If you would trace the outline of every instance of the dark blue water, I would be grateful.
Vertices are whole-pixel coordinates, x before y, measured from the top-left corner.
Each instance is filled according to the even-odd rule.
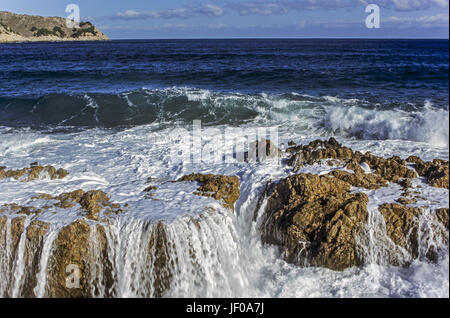
[[[178,111],[187,105],[195,109],[196,105],[181,96],[161,96],[159,89],[178,87],[205,89],[218,93],[239,93],[253,95],[264,93],[277,94],[289,99],[295,98],[292,93],[314,96],[332,96],[362,100],[380,109],[400,108],[414,110],[423,106],[427,100],[437,107],[448,109],[449,99],[449,40],[149,40],[145,41],[128,41],[59,43],[0,44],[0,125],[28,125],[41,121],[48,124],[95,125],[99,120],[94,114],[100,115],[105,126],[113,126],[117,124],[143,124],[154,121],[158,116],[155,109],[163,103],[166,109],[172,107]],[[118,94],[131,91],[130,100],[139,110],[135,113],[125,110],[126,100]],[[242,120],[256,115],[244,107],[242,116],[234,115]],[[77,116],[77,120],[63,120],[84,109],[87,116]],[[87,96],[93,99],[97,108],[88,107]],[[142,91],[143,87],[146,91],[145,97]]]

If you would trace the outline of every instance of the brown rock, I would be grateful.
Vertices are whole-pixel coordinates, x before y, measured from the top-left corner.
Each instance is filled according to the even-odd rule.
[[[105,208],[109,215],[112,213],[117,214],[123,212],[119,204],[110,202],[110,199],[105,192],[98,190],[93,190],[85,192],[81,189],[70,192],[61,194],[54,198],[52,195],[43,193],[32,197],[32,200],[52,200],[59,201],[51,205],[40,208],[36,208],[32,206],[20,206],[14,203],[4,205],[0,208],[0,212],[11,211],[16,213],[29,215],[42,213],[44,209],[55,207],[65,209],[74,207],[79,204],[81,208],[87,212],[86,217],[93,220],[98,220],[98,214]]]
[[[387,235],[391,238],[394,243],[404,248],[410,252],[413,258],[418,258],[418,216],[422,214],[422,209],[409,207],[400,204],[390,203],[380,205],[379,210],[385,219]]]
[[[87,217],[93,219],[97,220],[98,218],[97,214],[104,208],[109,205],[110,205],[109,201],[109,197],[103,191],[97,190],[92,190],[92,191],[85,192],[80,201],[80,205],[88,212]]]
[[[421,233],[419,227],[419,217],[423,211],[419,208],[408,207],[400,204],[386,204],[380,205],[379,210],[385,219],[386,227],[386,231],[388,235],[396,245],[400,246],[408,251],[413,259],[420,258],[425,258],[431,261],[436,262],[438,258],[438,251],[442,250],[447,243],[448,231],[448,221],[449,219],[448,208],[438,209],[435,212],[435,219],[445,227],[443,228],[435,224],[431,224],[431,228],[434,244],[429,245],[428,250],[420,255],[420,245],[429,244],[428,240],[420,242],[421,238],[425,233]],[[402,265],[409,265],[407,264],[399,264]]]
[[[407,158],[407,162],[414,163],[414,167],[418,174],[423,177],[427,178],[427,183],[435,187],[449,189],[449,162],[444,160],[435,159],[431,162],[424,162],[419,158],[415,156],[411,156]]]
[[[91,297],[91,293],[89,281],[90,272],[88,266],[89,253],[88,250],[90,227],[84,220],[78,220],[61,229],[54,243],[55,249],[49,261],[48,289],[47,292],[49,297],[70,298]],[[66,281],[69,275],[74,273],[65,271],[69,269],[68,265],[74,265],[78,267],[79,271],[79,288],[72,288]]]
[[[22,278],[22,284],[20,290],[20,295],[23,297],[36,297],[34,290],[34,288],[37,284],[37,276],[40,270],[40,259],[44,243],[44,238],[49,229],[49,224],[38,220],[34,220],[28,225],[26,235],[24,258],[23,262],[26,269]]]
[[[350,184],[335,178],[308,174],[300,174],[283,179],[277,184],[272,186],[273,190],[269,197],[261,228],[263,242],[280,245],[284,252],[286,261],[300,265],[324,266],[336,270],[342,270],[349,267],[363,264],[356,252],[355,234],[359,231],[360,226],[366,222],[368,214],[366,210],[368,199],[364,193],[350,194]]]
[[[244,153],[244,161],[257,161],[262,162],[267,159],[279,157],[283,154],[282,150],[277,147],[274,143],[269,140],[263,139],[250,143],[249,147],[249,151]],[[260,153],[262,149],[263,153]]]
[[[45,297],[60,298],[117,297],[117,268],[116,259],[109,254],[110,247],[105,228],[106,224],[94,223],[89,223],[84,219],[78,219],[57,231],[47,266],[47,278],[45,286]],[[2,253],[6,250],[6,217],[0,217],[0,257],[7,257],[0,265],[8,263],[6,267],[0,267],[5,273],[0,290],[4,292],[1,296],[10,297],[15,284],[13,264],[17,258],[19,243],[25,231],[25,248],[23,256],[24,268],[18,295],[20,297],[36,297],[35,290],[38,274],[41,270],[40,265],[46,235],[50,229],[50,225],[41,221],[33,220],[25,230],[25,217],[12,218],[10,229],[11,241],[9,258]],[[148,271],[142,272],[140,279],[143,283],[142,290],[136,290],[137,294],[143,297],[162,297],[172,284],[174,261],[170,257],[170,248],[174,248],[174,244],[167,240],[166,227],[163,223],[154,224],[150,223],[144,227],[149,230],[148,250],[143,252],[146,258],[145,262],[149,265]],[[70,285],[77,276],[79,280],[79,285]]]
[[[350,160],[354,157],[354,153],[351,149],[346,147],[342,147],[334,138],[330,138],[328,141],[316,140],[307,145],[300,145],[291,147],[286,150],[286,153],[292,154],[288,161],[289,165],[293,166],[295,171],[299,170],[301,168],[306,165],[311,165],[319,162],[324,159],[337,159],[346,161]]]
[[[153,285],[154,294],[153,296],[158,298],[162,297],[169,288],[173,279],[172,266],[169,266],[169,248],[170,244],[167,238],[166,230],[164,224],[160,222],[156,225],[153,228],[149,243],[149,251],[150,261],[153,265],[153,274],[155,278]]]
[[[177,182],[190,181],[194,181],[199,182],[200,186],[194,194],[202,196],[212,197],[213,198],[220,201],[223,201],[223,205],[227,208],[234,210],[234,204],[240,196],[239,183],[239,178],[236,176],[227,176],[208,174],[192,174],[181,177]]]
[[[387,186],[387,181],[379,175],[375,174],[367,174],[358,170],[354,173],[350,173],[345,171],[339,170],[335,170],[330,173],[336,178],[348,183],[355,187],[362,187],[368,189],[377,189],[382,187]]]
[[[417,202],[417,199],[415,198],[411,198],[403,196],[396,200],[396,201],[402,205],[404,205],[413,204]]]
[[[4,204],[2,208],[1,207],[0,212],[11,211],[16,212],[14,213],[29,215],[35,214],[36,215],[42,213],[42,209],[40,209],[30,206],[21,206],[15,203],[11,203],[13,204]]]
[[[405,179],[402,179],[396,182],[400,185],[401,185],[404,190],[408,190],[407,189],[412,187],[411,179],[407,178],[403,178]]]
[[[142,191],[144,192],[147,192],[156,191],[158,188],[155,186],[150,186],[146,188]]]
[[[6,167],[0,167],[0,179],[9,178],[13,178],[17,180],[25,181],[25,182],[34,180],[39,178],[42,173],[47,173],[51,179],[61,179],[67,176],[69,173],[65,170],[61,168],[57,170],[52,166],[41,166],[36,164],[38,163],[33,163],[29,168],[25,168],[17,170],[6,170]]]
[[[442,224],[443,224],[446,229],[449,230],[449,208],[440,208],[435,211],[437,220]]]
[[[351,176],[347,173],[337,173],[337,177],[342,177],[355,186],[367,187],[369,189],[375,189],[387,185],[387,181],[395,182],[400,179],[416,177],[416,173],[408,168],[405,161],[398,157],[394,157],[387,159],[375,156],[368,152],[364,155],[357,151],[355,152],[351,149],[343,146],[337,142],[334,138],[330,138],[328,141],[316,140],[307,145],[300,145],[288,148],[286,152],[291,154],[288,163],[296,171],[305,165],[311,165],[315,163],[319,163],[323,160],[332,160],[331,164],[337,160],[341,162],[347,163],[347,168],[355,171],[356,176]],[[365,162],[374,173],[366,174],[359,166]]]
[[[388,159],[383,158],[375,156],[368,152],[359,159],[359,163],[367,163],[372,170],[377,174],[381,176],[385,179],[392,182],[396,182],[400,179],[409,178],[415,178],[416,174],[413,170],[409,169],[406,165],[406,161],[399,158],[395,156]]]

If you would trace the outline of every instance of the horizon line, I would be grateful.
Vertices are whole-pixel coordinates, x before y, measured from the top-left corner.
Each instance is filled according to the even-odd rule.
[[[128,40],[132,41],[137,40],[348,40],[411,40],[449,40],[449,37],[424,38],[424,37],[411,38],[399,37],[188,37],[184,38],[178,37],[170,38],[156,37],[154,38],[110,38],[111,41],[120,40]]]

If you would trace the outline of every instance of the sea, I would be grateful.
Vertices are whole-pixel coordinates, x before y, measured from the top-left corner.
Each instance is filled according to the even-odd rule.
[[[123,40],[101,42],[69,42],[0,44],[0,165],[17,170],[36,162],[69,170],[69,176],[61,180],[40,179],[25,183],[0,179],[0,204],[11,203],[26,204],[34,194],[44,192],[56,195],[67,191],[101,189],[115,202],[128,205],[127,211],[117,218],[109,230],[114,249],[111,253],[117,261],[115,296],[120,297],[152,297],[142,282],[153,274],[141,261],[147,222],[165,222],[169,228],[168,235],[177,247],[173,251],[177,264],[172,284],[164,296],[169,297],[449,297],[449,257],[447,248],[436,263],[416,259],[408,268],[395,267],[378,262],[337,272],[319,267],[299,267],[285,262],[278,248],[261,242],[255,211],[266,184],[292,174],[292,169],[280,160],[276,162],[236,162],[223,160],[228,150],[227,143],[253,134],[273,140],[282,149],[287,149],[289,140],[303,145],[313,140],[334,137],[346,147],[384,157],[416,155],[425,160],[449,159],[449,40],[281,39]],[[192,195],[196,184],[168,182],[194,172],[239,176],[241,194],[233,212],[224,209],[214,199]],[[426,188],[428,202],[420,204],[435,207],[449,207],[448,189]],[[390,186],[369,195],[373,207],[382,202],[394,202],[401,192],[400,187]],[[21,278],[27,269],[20,267],[20,256],[14,271],[16,287],[10,292],[0,289],[4,296],[19,296]],[[44,213],[42,219],[55,225],[55,231],[72,217]],[[42,258],[36,296],[45,297],[45,260]],[[158,188],[150,198],[144,191],[150,181]],[[331,167],[315,166],[306,169],[322,173]],[[225,154],[212,160],[210,154],[220,150]],[[51,255],[51,240],[41,258]],[[191,223],[196,217],[202,225],[198,228]],[[217,212],[203,216],[209,206]],[[194,250],[195,262],[190,259]]]

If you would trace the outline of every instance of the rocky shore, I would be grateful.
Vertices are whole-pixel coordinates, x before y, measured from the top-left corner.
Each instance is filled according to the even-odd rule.
[[[368,192],[396,183],[404,189],[402,195],[397,201],[381,204],[378,209],[384,219],[384,224],[388,238],[381,247],[381,254],[375,261],[384,264],[406,266],[418,256],[432,260],[436,259],[436,250],[445,246],[448,242],[448,208],[432,211],[426,216],[436,229],[433,239],[433,243],[425,253],[419,251],[419,239],[427,236],[420,232],[420,223],[427,206],[411,207],[409,203],[415,203],[420,185],[412,186],[411,180],[422,176],[427,184],[436,187],[449,189],[449,161],[437,160],[426,163],[416,157],[410,157],[403,161],[400,157],[380,158],[369,153],[363,154],[341,145],[332,138],[326,142],[318,140],[306,145],[293,146],[287,149],[289,164],[296,172],[306,165],[321,163],[332,165],[343,165],[345,169],[337,169],[327,174],[319,175],[300,173],[270,184],[266,191],[267,201],[260,228],[264,242],[279,245],[283,250],[286,261],[300,265],[323,266],[335,270],[341,270],[354,266],[360,266],[370,261],[364,253],[365,246],[364,238],[369,228],[378,224],[369,224],[369,213],[378,213],[368,209]],[[407,163],[413,163],[410,168]]]
[[[449,190],[449,161],[437,159],[426,163],[416,156],[403,159],[399,157],[383,158],[368,153],[364,154],[343,146],[332,138],[325,141],[317,140],[305,145],[290,143],[284,154],[278,148],[275,154],[281,156],[286,167],[292,171],[288,177],[273,181],[268,180],[254,214],[263,243],[279,246],[281,256],[288,262],[300,266],[316,266],[341,271],[351,267],[374,263],[383,265],[408,266],[418,258],[434,263],[448,243],[449,225],[449,207],[431,210],[425,203],[423,187]],[[116,297],[117,293],[119,259],[120,239],[111,234],[110,228],[118,225],[117,220],[129,212],[128,204],[113,203],[108,194],[100,190],[94,189],[88,191],[78,190],[61,193],[36,193],[23,205],[12,202],[0,206],[0,271],[5,279],[0,284],[0,297]],[[179,258],[171,256],[180,246],[170,238],[177,234],[164,222],[146,221],[137,224],[143,232],[138,234],[147,273],[142,273],[147,297],[162,297],[171,286]],[[216,199],[229,214],[234,212],[236,202],[241,195],[239,177],[209,174],[193,173],[171,181],[174,185],[182,182],[195,183],[197,188],[191,195]],[[34,163],[28,167],[14,171],[0,166],[0,180],[7,179],[13,182],[30,182],[37,179],[64,180],[71,172]],[[395,199],[374,205],[370,198],[372,194],[392,188],[400,189],[402,194]],[[79,288],[67,288],[68,267],[72,264],[77,266],[80,276]],[[330,168],[328,172],[317,174],[301,170],[314,165],[322,165]],[[159,186],[155,183],[143,190],[151,200]],[[192,246],[185,253],[192,264],[196,264],[196,253]],[[186,221],[198,229],[206,225],[192,218]],[[19,263],[26,269],[21,277],[17,275]],[[52,222],[52,215],[60,215],[62,222]],[[204,214],[218,213],[213,208]]]

